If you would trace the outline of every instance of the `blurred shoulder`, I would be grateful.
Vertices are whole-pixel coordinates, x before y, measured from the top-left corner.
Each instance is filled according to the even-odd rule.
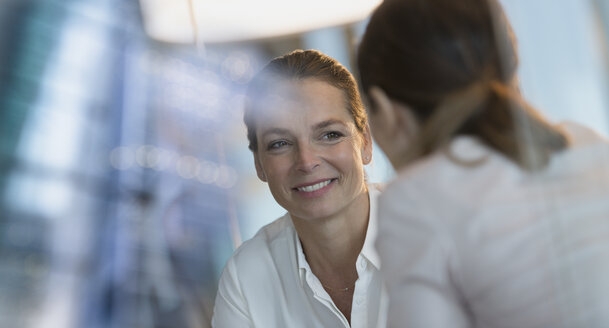
[[[566,122],[561,122],[558,126],[566,132],[572,147],[586,147],[584,146],[603,144],[607,146],[608,142],[607,138],[596,131],[588,127],[572,121],[564,121]]]
[[[410,165],[398,171],[396,179],[385,188],[386,192],[423,194],[427,192],[441,193],[446,192],[453,194],[457,191],[463,192],[479,182],[484,183],[490,177],[494,177],[517,174],[519,170],[517,166],[480,141],[476,138],[467,136],[458,136],[445,148],[437,151],[416,161]]]
[[[573,180],[582,179],[587,176],[591,181],[609,180],[609,174],[607,168],[609,165],[609,142],[606,137],[587,127],[574,122],[563,122],[559,126],[566,134],[569,141],[569,145],[567,149],[556,154],[553,158],[550,167],[546,172],[546,176],[556,181],[560,178],[570,178]]]
[[[559,124],[558,126],[566,133],[569,140],[569,149],[580,149],[593,148],[606,149],[609,144],[607,137],[588,127],[571,121],[567,121]]]
[[[491,149],[476,138],[462,136],[457,138],[446,148],[429,155],[398,171],[395,180],[388,184],[379,200],[381,206],[392,206],[410,214],[431,217],[443,222],[447,217],[468,219],[483,204],[500,198],[526,179],[525,173],[514,163],[499,153]]]

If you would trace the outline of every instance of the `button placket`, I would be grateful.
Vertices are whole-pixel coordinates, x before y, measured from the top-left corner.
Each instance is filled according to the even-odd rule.
[[[356,304],[359,306],[363,305],[365,302],[364,298],[360,296],[361,297],[357,297],[356,300]]]
[[[351,322],[353,328],[367,327],[367,314],[368,310],[366,306],[366,291],[367,287],[364,281],[358,282],[359,286],[357,286],[354,292],[353,299],[352,321]]]
[[[323,304],[335,314],[344,325],[344,327],[350,327],[346,319],[340,311],[336,306],[329,295],[325,290],[322,285],[320,280],[312,273],[308,272],[307,275],[307,281],[312,290],[314,294],[315,298]]]

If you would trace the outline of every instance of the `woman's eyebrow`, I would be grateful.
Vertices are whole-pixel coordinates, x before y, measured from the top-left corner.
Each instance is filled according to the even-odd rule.
[[[289,134],[289,131],[287,129],[277,128],[271,128],[263,132],[261,136],[263,138],[271,134],[284,135]]]
[[[343,121],[336,119],[330,119],[318,123],[313,126],[312,129],[314,130],[318,130],[323,129],[329,126],[336,124],[343,125],[344,127],[345,123]]]

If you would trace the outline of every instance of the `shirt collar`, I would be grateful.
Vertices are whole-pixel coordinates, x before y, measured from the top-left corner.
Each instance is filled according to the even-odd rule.
[[[378,269],[380,262],[378,254],[374,246],[377,232],[377,199],[381,192],[379,184],[370,184],[368,187],[368,192],[370,208],[369,209],[369,220],[365,240],[360,255],[367,259],[370,262]],[[306,273],[311,271],[310,267],[305,257],[303,249],[293,224],[290,215],[290,219],[289,221],[292,226],[294,241],[296,246],[298,270],[300,278],[301,284],[305,283]]]
[[[311,271],[309,264],[306,260],[302,246],[297,234],[296,230],[293,228],[294,241],[296,244],[297,258],[298,270],[300,281],[303,286],[306,278],[306,273]],[[290,222],[293,226],[290,216]]]
[[[362,255],[369,261],[378,269],[380,264],[380,259],[375,247],[375,242],[377,234],[377,199],[381,192],[380,185],[376,184],[368,185],[369,197],[370,204],[369,213],[369,221],[366,235],[363,247],[360,255]]]

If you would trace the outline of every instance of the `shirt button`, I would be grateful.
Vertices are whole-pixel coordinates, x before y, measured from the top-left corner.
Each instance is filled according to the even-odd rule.
[[[356,301],[356,305],[362,305],[364,302],[364,298],[362,297],[357,297],[355,303]]]

